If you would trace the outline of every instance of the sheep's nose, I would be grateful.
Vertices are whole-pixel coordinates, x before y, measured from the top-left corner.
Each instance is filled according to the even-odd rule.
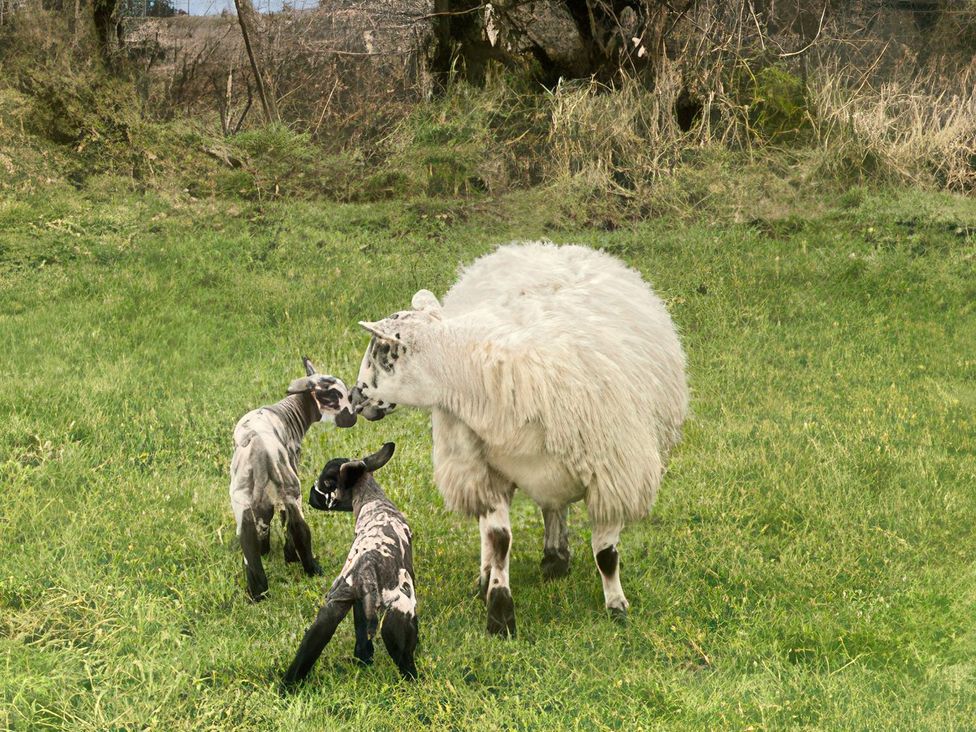
[[[365,400],[361,386],[358,383],[350,392],[349,396],[352,407],[358,411],[360,407]]]

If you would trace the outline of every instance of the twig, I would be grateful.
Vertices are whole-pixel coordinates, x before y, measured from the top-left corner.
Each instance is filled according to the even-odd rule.
[[[803,54],[808,50],[816,43],[820,36],[824,26],[824,21],[828,4],[825,2],[816,33],[813,39],[805,46],[797,51],[782,53],[778,54],[778,58],[787,58]]]

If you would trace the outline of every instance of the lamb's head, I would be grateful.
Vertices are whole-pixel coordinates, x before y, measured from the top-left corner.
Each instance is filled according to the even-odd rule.
[[[374,421],[380,419],[393,410],[398,403],[419,407],[431,407],[436,386],[431,379],[428,358],[432,351],[431,346],[443,327],[441,320],[441,307],[435,296],[427,290],[420,290],[412,298],[412,309],[397,312],[379,321],[359,323],[372,337],[362,362],[356,385],[351,394],[352,404],[365,418]]]
[[[363,490],[363,479],[372,481],[372,473],[383,467],[391,458],[395,450],[395,443],[389,442],[384,444],[380,450],[359,460],[350,460],[346,458],[334,458],[328,462],[310,491],[309,502],[313,508],[326,511],[353,511],[356,494]]]
[[[287,394],[308,393],[313,399],[320,414],[320,421],[332,423],[339,427],[352,427],[357,421],[356,413],[351,403],[349,391],[341,379],[333,376],[319,373],[307,356],[302,358],[306,373],[306,377],[294,380],[288,387]]]

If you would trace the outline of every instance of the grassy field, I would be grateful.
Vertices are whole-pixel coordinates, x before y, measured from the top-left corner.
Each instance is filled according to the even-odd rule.
[[[660,220],[613,231],[570,229],[543,197],[497,212],[483,204],[253,204],[54,191],[0,204],[0,728],[18,729],[623,729],[974,729],[976,718],[976,202],[933,194],[852,192],[816,210],[736,225]],[[352,380],[367,338],[354,324],[402,308],[420,286],[444,293],[457,268],[500,241],[543,236],[605,248],[640,269],[668,302],[689,354],[694,411],[652,517],[624,534],[622,577],[633,608],[625,630],[606,619],[582,507],[571,511],[572,574],[563,582],[540,582],[542,515],[523,498],[514,505],[512,578],[520,635],[514,642],[488,638],[475,590],[479,543],[475,523],[447,513],[431,481],[429,421],[408,411],[346,431],[313,428],[302,460],[304,484],[331,456],[364,454],[392,438],[400,447],[382,482],[413,524],[421,616],[420,681],[405,685],[382,649],[372,670],[353,664],[351,620],[343,625],[301,693],[281,699],[275,686],[351,542],[351,518],[310,512],[314,547],[329,577],[312,580],[281,560],[278,529],[268,569],[272,597],[258,607],[246,603],[227,492],[232,427],[242,412],[280,398],[306,352],[325,369]]]

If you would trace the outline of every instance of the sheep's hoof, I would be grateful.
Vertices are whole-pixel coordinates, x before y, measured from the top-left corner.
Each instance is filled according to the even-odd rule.
[[[306,575],[310,577],[317,576],[324,576],[324,571],[318,561],[313,560],[311,567],[307,568],[305,571]]]
[[[565,551],[545,552],[540,563],[541,572],[544,580],[551,580],[561,578],[567,576],[570,570],[570,558],[569,551]]]
[[[487,602],[488,615],[487,620],[487,631],[490,635],[516,637],[516,624],[513,599],[510,590],[506,587],[501,587],[492,590],[488,595]]]
[[[610,618],[619,625],[626,626],[628,621],[628,611],[626,607],[608,607],[607,610]]]

